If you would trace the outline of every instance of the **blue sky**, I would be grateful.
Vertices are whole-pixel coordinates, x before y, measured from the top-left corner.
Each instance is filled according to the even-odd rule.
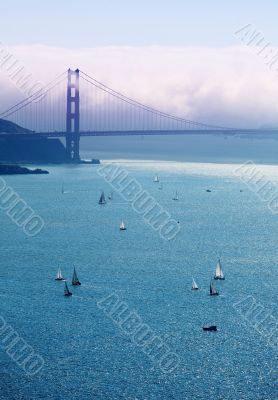
[[[185,0],[83,0],[79,1],[63,0],[48,0],[44,1],[26,0],[11,0],[1,2],[1,40],[8,45],[44,44],[44,45],[73,48],[80,47],[89,47],[113,45],[143,46],[152,45],[189,46],[201,46],[218,47],[235,45],[232,33],[239,27],[247,23],[251,23],[259,27],[274,45],[278,45],[277,17],[278,13],[278,0],[269,0],[265,2],[261,0],[193,0],[189,1]]]

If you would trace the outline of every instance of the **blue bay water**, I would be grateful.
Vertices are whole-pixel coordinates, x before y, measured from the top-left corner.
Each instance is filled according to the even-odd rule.
[[[49,166],[50,175],[26,176],[10,176],[5,179],[46,222],[43,231],[35,237],[29,237],[1,211],[0,216],[1,228],[0,314],[45,360],[45,365],[38,375],[29,378],[0,348],[0,399],[139,399],[212,399],[274,400],[278,398],[277,375],[277,348],[271,347],[266,339],[244,321],[232,305],[250,294],[278,319],[277,298],[278,216],[272,214],[263,202],[233,175],[233,165],[132,162],[125,161],[120,164],[180,223],[181,231],[175,239],[169,242],[164,240],[115,191],[113,200],[102,206],[97,205],[101,190],[108,194],[112,188],[97,173],[97,166]],[[174,372],[166,374],[142,352],[98,306],[96,302],[115,292],[128,306],[129,310],[137,312],[143,320],[180,357],[180,364]],[[58,266],[70,281],[74,265],[83,286],[72,289],[74,295],[70,298],[63,297],[63,283],[54,281]],[[208,295],[209,281],[220,256],[227,279],[216,284],[221,293],[219,297],[212,298]],[[270,178],[277,181],[278,167],[261,167]],[[217,333],[203,332],[202,326],[207,323],[214,323],[220,328]],[[195,292],[191,291],[192,275],[202,290]],[[163,185],[163,191],[152,180],[157,172]],[[125,220],[127,231],[119,232],[120,221]],[[171,201],[176,189],[179,193],[179,202]],[[66,194],[60,193],[63,182]]]

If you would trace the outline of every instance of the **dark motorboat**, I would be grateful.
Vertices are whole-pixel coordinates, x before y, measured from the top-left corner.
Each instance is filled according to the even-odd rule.
[[[206,331],[217,331],[217,326],[215,325],[205,325],[204,327],[203,325],[203,330]]]
[[[69,290],[67,283],[65,281],[64,296],[68,297],[72,296],[72,294]]]
[[[207,189],[206,192],[211,192],[211,190],[209,189]]]
[[[77,276],[77,274],[75,268],[74,268],[72,280],[72,284],[73,286],[77,286],[81,285],[81,284]]]

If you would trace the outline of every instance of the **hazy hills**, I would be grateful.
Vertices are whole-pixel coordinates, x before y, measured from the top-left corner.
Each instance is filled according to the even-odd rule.
[[[31,133],[31,131],[16,124],[10,121],[2,119],[0,119],[0,133]]]

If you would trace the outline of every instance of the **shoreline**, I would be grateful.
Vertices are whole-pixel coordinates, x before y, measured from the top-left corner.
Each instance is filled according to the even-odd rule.
[[[11,164],[0,164],[0,176],[3,175],[34,175],[49,174],[49,172],[45,170],[43,170],[39,168],[34,169],[30,169],[26,167],[23,167],[19,165]]]

